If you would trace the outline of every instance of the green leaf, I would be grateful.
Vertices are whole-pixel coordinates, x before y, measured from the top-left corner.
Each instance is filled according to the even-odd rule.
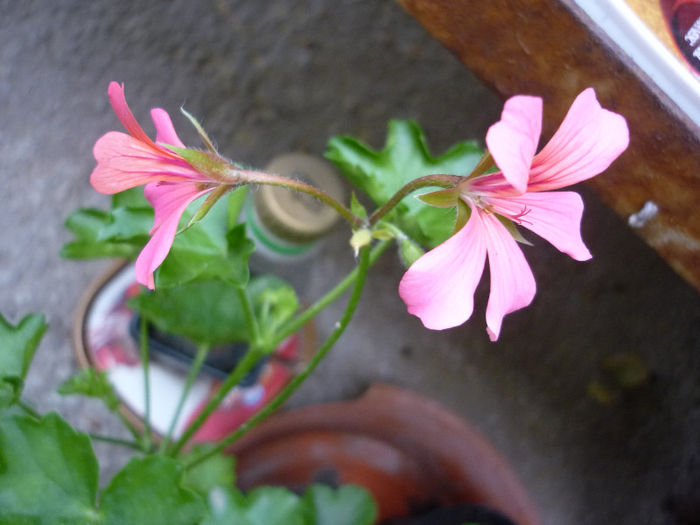
[[[219,281],[193,281],[174,288],[158,288],[152,293],[142,293],[132,299],[128,304],[161,331],[186,337],[196,344],[212,345],[231,342],[250,341],[250,335],[246,319],[241,305],[237,286]],[[298,301],[293,289],[282,279],[271,276],[255,276],[250,282],[246,290],[254,306],[256,316],[266,332],[275,330],[295,313],[298,307]]]
[[[0,408],[4,408],[16,401],[20,397],[25,378],[35,351],[39,344],[47,327],[44,317],[39,314],[30,314],[22,319],[16,327],[10,324],[0,314]]]
[[[430,174],[468,175],[479,161],[483,151],[473,142],[460,142],[438,157],[433,157],[429,152],[422,130],[415,122],[394,120],[389,123],[387,140],[383,150],[375,151],[360,141],[350,137],[333,137],[329,142],[326,157],[335,162],[346,177],[356,186],[364,190],[377,205],[382,205],[398,190],[413,179]],[[411,237],[427,247],[433,247],[449,237],[455,223],[455,210],[429,207],[409,196],[402,201],[386,219],[392,220]]]
[[[196,279],[217,278],[233,284],[245,285],[249,278],[248,259],[254,248],[254,244],[245,235],[245,224],[238,225],[229,230],[229,212],[227,199],[220,199],[203,219],[176,237],[169,254],[156,273],[156,288],[173,287]],[[183,215],[183,220],[188,221],[200,201],[196,201]]]
[[[194,492],[182,487],[183,468],[176,460],[160,456],[148,456],[144,458],[134,458],[114,477],[102,494],[99,511],[104,525],[140,524],[159,525],[191,525],[199,523],[205,517],[206,509],[201,497]]]
[[[372,525],[377,518],[377,506],[368,491],[361,487],[353,485],[343,485],[336,490],[324,485],[316,484],[309,487],[306,492],[304,498],[313,510],[313,518],[312,522],[316,525]]]
[[[114,412],[119,409],[119,400],[115,392],[104,371],[99,371],[93,368],[87,368],[81,370],[78,374],[72,377],[61,384],[58,389],[58,393],[62,395],[72,395],[76,394],[101,399],[110,411]]]
[[[149,232],[153,223],[153,210],[150,208],[142,208],[120,207],[112,210],[107,223],[102,226],[97,233],[97,241],[104,242],[111,242],[130,241],[136,246],[142,247],[148,242],[149,236]]]
[[[456,206],[459,198],[459,190],[456,188],[450,188],[418,195],[417,198],[428,205],[443,208],[448,208]]]
[[[353,191],[351,195],[351,199],[350,208],[352,213],[358,217],[363,220],[368,220],[368,214],[365,208],[359,201]]]
[[[261,338],[266,339],[273,338],[278,329],[293,317],[299,307],[298,297],[292,286],[279,277],[271,275],[261,275],[253,278],[247,287],[246,291],[253,305],[254,313],[261,331]]]
[[[235,482],[235,458],[232,456],[219,453],[209,457],[204,461],[186,470],[183,479],[183,486],[204,496],[210,493],[210,491],[216,487],[232,487]],[[193,458],[198,457],[214,445],[200,444],[194,446],[189,452],[178,457],[178,459],[184,466]]]
[[[98,478],[98,465],[88,436],[77,432],[64,420],[52,413],[38,420],[24,416],[0,417],[0,525],[84,524],[99,523],[95,507]]]
[[[217,487],[211,491],[208,498],[209,508],[209,517],[203,521],[201,525],[268,525],[273,524],[296,525],[313,525],[309,507],[303,500],[287,489],[276,487],[258,487],[245,496],[234,488]]]
[[[74,235],[75,239],[65,244],[60,253],[62,257],[73,259],[83,259],[109,257],[122,257],[131,259],[135,258],[145,242],[112,241],[104,239],[99,239],[101,230],[111,225],[111,213],[95,209],[79,209],[72,213],[66,220],[65,225]]]

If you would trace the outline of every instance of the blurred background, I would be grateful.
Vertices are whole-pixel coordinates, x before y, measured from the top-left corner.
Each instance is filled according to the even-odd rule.
[[[75,207],[107,207],[109,199],[92,191],[87,179],[94,166],[92,144],[103,132],[121,128],[108,103],[106,89],[110,80],[125,82],[127,99],[136,117],[150,134],[149,109],[157,105],[169,111],[185,144],[199,145],[198,137],[177,110],[181,105],[198,117],[225,156],[261,167],[279,153],[299,151],[322,157],[329,136],[350,133],[378,149],[383,146],[389,118],[413,118],[423,126],[434,155],[458,140],[482,139],[488,126],[499,118],[502,103],[396,3],[367,0],[304,1],[188,0],[142,2],[0,1],[0,312],[13,324],[29,312],[45,312],[51,327],[38,352],[26,393],[41,411],[57,410],[78,428],[106,434],[119,426],[94,403],[58,396],[54,388],[78,369],[70,343],[75,308],[84,289],[110,265],[110,261],[65,261],[57,253],[70,236],[62,222]],[[595,258],[579,264],[539,240],[524,250],[539,285],[533,305],[507,317],[498,343],[489,343],[484,324],[488,278],[478,287],[475,313],[467,325],[444,332],[428,332],[406,311],[395,290],[403,271],[395,254],[386,255],[372,273],[359,313],[327,360],[291,401],[290,406],[352,398],[376,380],[407,387],[442,404],[474,424],[507,457],[548,524],[698,524],[700,515],[700,297],[583,185],[586,208],[582,234]],[[346,230],[340,226],[324,245],[323,256],[315,263],[309,296],[317,296],[354,265]],[[646,371],[644,380],[608,399],[595,390],[607,358],[630,355]],[[107,475],[127,458],[118,449],[96,446]],[[339,303],[318,317],[320,335],[329,333],[343,306]]]

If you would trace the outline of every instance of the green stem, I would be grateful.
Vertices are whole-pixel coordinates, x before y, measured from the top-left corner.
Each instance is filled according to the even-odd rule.
[[[271,344],[273,349],[283,340],[290,335],[297,332],[306,323],[333,302],[354,283],[359,273],[360,268],[357,266],[339,283],[331,290],[309,307],[302,312],[296,317],[288,322],[279,330]],[[391,243],[391,241],[380,241],[371,251],[369,257],[369,266],[371,267],[385,251]]]
[[[177,455],[180,451],[199,428],[203,425],[206,420],[218,407],[230,390],[235,387],[263,356],[263,352],[257,347],[251,346],[245,355],[237,364],[235,368],[226,378],[217,391],[197,417],[189,426],[178,440],[167,453],[172,456]]]
[[[254,310],[250,298],[247,293],[245,287],[237,287],[236,289],[250,333],[251,346],[257,347],[260,343],[260,327],[254,314]]]
[[[16,402],[17,406],[19,407],[29,415],[35,418],[36,419],[41,419],[41,414],[38,413],[35,409],[25,402],[20,399],[19,398]]]
[[[396,206],[402,199],[415,190],[425,187],[436,186],[446,188],[454,187],[463,177],[453,175],[439,174],[429,175],[412,180],[396,192],[386,203],[373,213],[369,219],[369,224],[373,226]]]
[[[150,448],[152,441],[151,435],[150,414],[150,390],[149,365],[148,323],[144,316],[141,316],[140,323],[140,353],[141,363],[143,370],[144,398],[145,407],[144,410],[144,447]],[[131,424],[127,422],[126,418],[120,413],[122,420],[133,433],[135,430]]]
[[[353,227],[358,227],[362,225],[363,221],[350,210],[331,196],[322,190],[304,182],[283,176],[234,168],[229,175],[244,184],[253,184],[279,186],[288,188],[311,195],[320,201],[331,207],[344,219]]]
[[[355,311],[362,293],[370,263],[370,254],[369,249],[366,245],[360,252],[355,284],[344,313],[334,330],[319,348],[314,356],[301,373],[294,377],[277,396],[260,411],[253,415],[250,419],[208,451],[187,464],[185,468],[190,468],[221,452],[282,405],[307,378],[316,368],[343,333],[348,325]]]
[[[93,440],[100,441],[108,443],[122,446],[141,451],[143,447],[136,442],[112,437],[89,433],[90,438]]]
[[[198,374],[205,359],[209,352],[210,346],[206,344],[199,345],[194,359],[188,371],[183,389],[180,396],[176,410],[173,416],[166,434],[159,447],[159,452],[163,453],[169,444],[176,425],[180,417],[181,412],[192,385]]]

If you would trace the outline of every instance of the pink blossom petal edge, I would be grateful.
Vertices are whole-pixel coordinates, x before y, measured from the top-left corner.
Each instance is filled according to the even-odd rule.
[[[486,134],[486,144],[491,155],[506,180],[520,193],[525,193],[527,186],[531,164],[536,152],[541,132],[542,116],[542,98],[520,95],[512,97],[506,102],[501,116],[501,120],[491,126]]]
[[[474,292],[483,272],[486,255],[486,247],[481,222],[477,214],[473,213],[471,218],[462,229],[442,244],[420,257],[405,273],[399,285],[399,295],[406,304],[408,312],[419,317],[426,329],[441,330],[460,325],[470,318],[473,311],[473,298]]]
[[[208,193],[212,189],[199,190],[193,185],[163,183],[158,182],[147,184],[144,191],[147,198],[155,210],[154,228],[151,230],[152,236],[137,258],[135,266],[135,273],[137,281],[150,289],[155,287],[153,272],[161,265],[171,248],[182,214],[191,203],[204,194]]]
[[[153,108],[151,111],[151,117],[156,129],[156,142],[176,146],[182,148],[186,148],[179,138],[175,130],[170,117],[168,113],[161,108]]]
[[[562,123],[549,142],[534,158],[528,188],[529,192],[557,189],[584,181],[604,171],[629,146],[629,132],[625,118],[618,114],[602,108],[597,99],[593,88],[588,88],[577,96]]]
[[[489,202],[494,206],[494,210],[498,212],[499,207],[516,205],[528,211],[521,217],[520,225],[535,233],[549,242],[560,251],[567,254],[577,261],[589,260],[592,256],[581,238],[580,228],[584,205],[580,195],[574,192],[561,191],[557,192],[548,192],[530,193],[506,198],[490,197]]]
[[[488,254],[490,274],[490,293],[486,311],[487,332],[491,341],[496,341],[500,333],[503,317],[507,314],[525,307],[530,304],[536,292],[536,283],[531,270],[522,252],[513,238],[497,217],[491,214],[475,208],[472,214],[480,217]]]
[[[118,118],[127,131],[135,138],[156,148],[154,143],[143,130],[133,115],[125,99],[123,84],[121,85],[114,81],[109,83],[108,92],[108,96],[113,109]]]

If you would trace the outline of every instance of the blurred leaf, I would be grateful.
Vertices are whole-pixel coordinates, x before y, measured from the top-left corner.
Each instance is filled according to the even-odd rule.
[[[329,142],[326,157],[335,162],[347,178],[356,186],[364,190],[378,207],[389,200],[394,193],[413,179],[430,174],[468,175],[477,164],[484,151],[473,142],[459,142],[438,158],[429,153],[422,130],[415,122],[395,120],[389,123],[387,140],[383,150],[375,151],[360,141],[350,137],[333,137]],[[425,246],[432,248],[450,236],[455,222],[455,209],[436,208],[425,205],[417,199],[410,196],[401,201],[387,219],[393,221],[410,236]],[[430,188],[422,188],[419,193],[424,193]]]
[[[361,487],[352,485],[344,485],[335,490],[325,485],[316,484],[309,487],[306,492],[304,498],[313,510],[313,518],[311,522],[315,525],[370,525],[374,523],[377,517],[377,506],[368,491]]]
[[[52,413],[38,420],[24,416],[0,417],[0,525],[39,524],[43,525],[66,524],[90,524],[99,522],[95,506],[98,478],[98,465],[88,436],[77,432],[64,420]]]
[[[43,316],[39,314],[30,314],[22,319],[17,326],[10,325],[0,314],[0,408],[4,408],[13,403],[20,397],[26,375],[35,352],[42,338],[47,326]]]
[[[65,225],[74,235],[75,239],[65,244],[60,253],[63,258],[82,259],[110,257],[122,257],[131,259],[135,257],[146,242],[135,242],[98,240],[101,230],[110,224],[110,212],[94,209],[79,209],[72,213],[66,220]]]
[[[78,374],[72,377],[61,384],[58,389],[58,393],[62,395],[74,395],[74,394],[97,398],[102,400],[110,411],[114,412],[119,409],[119,401],[110,382],[107,379],[106,372],[97,370],[93,368],[87,368],[81,370]]]
[[[209,516],[203,521],[201,525],[268,525],[272,524],[297,525],[313,525],[309,508],[302,499],[287,489],[276,487],[258,487],[245,496],[233,487],[217,487],[211,491],[208,498],[209,508]]]
[[[134,458],[113,478],[101,496],[99,513],[102,519],[100,523],[106,525],[137,524],[162,525],[189,525],[198,524],[205,517],[206,509],[200,496],[182,486],[183,468],[176,460],[157,455],[140,458]]]
[[[645,384],[649,381],[650,373],[648,366],[638,355],[630,353],[621,353],[604,358],[601,363],[601,368],[618,387],[625,389],[634,388]]]
[[[299,307],[299,302],[295,291],[287,282],[277,276],[269,275],[261,275],[253,278],[247,287],[246,291],[253,305],[255,315],[261,330],[263,339],[273,337],[278,329],[293,317]]]
[[[204,461],[185,471],[183,479],[183,486],[200,494],[206,496],[214,487],[233,487],[235,480],[235,458],[232,456],[219,453],[208,458]],[[189,452],[178,457],[183,465],[187,464],[189,460],[199,456],[214,445],[198,444],[193,447]]]

